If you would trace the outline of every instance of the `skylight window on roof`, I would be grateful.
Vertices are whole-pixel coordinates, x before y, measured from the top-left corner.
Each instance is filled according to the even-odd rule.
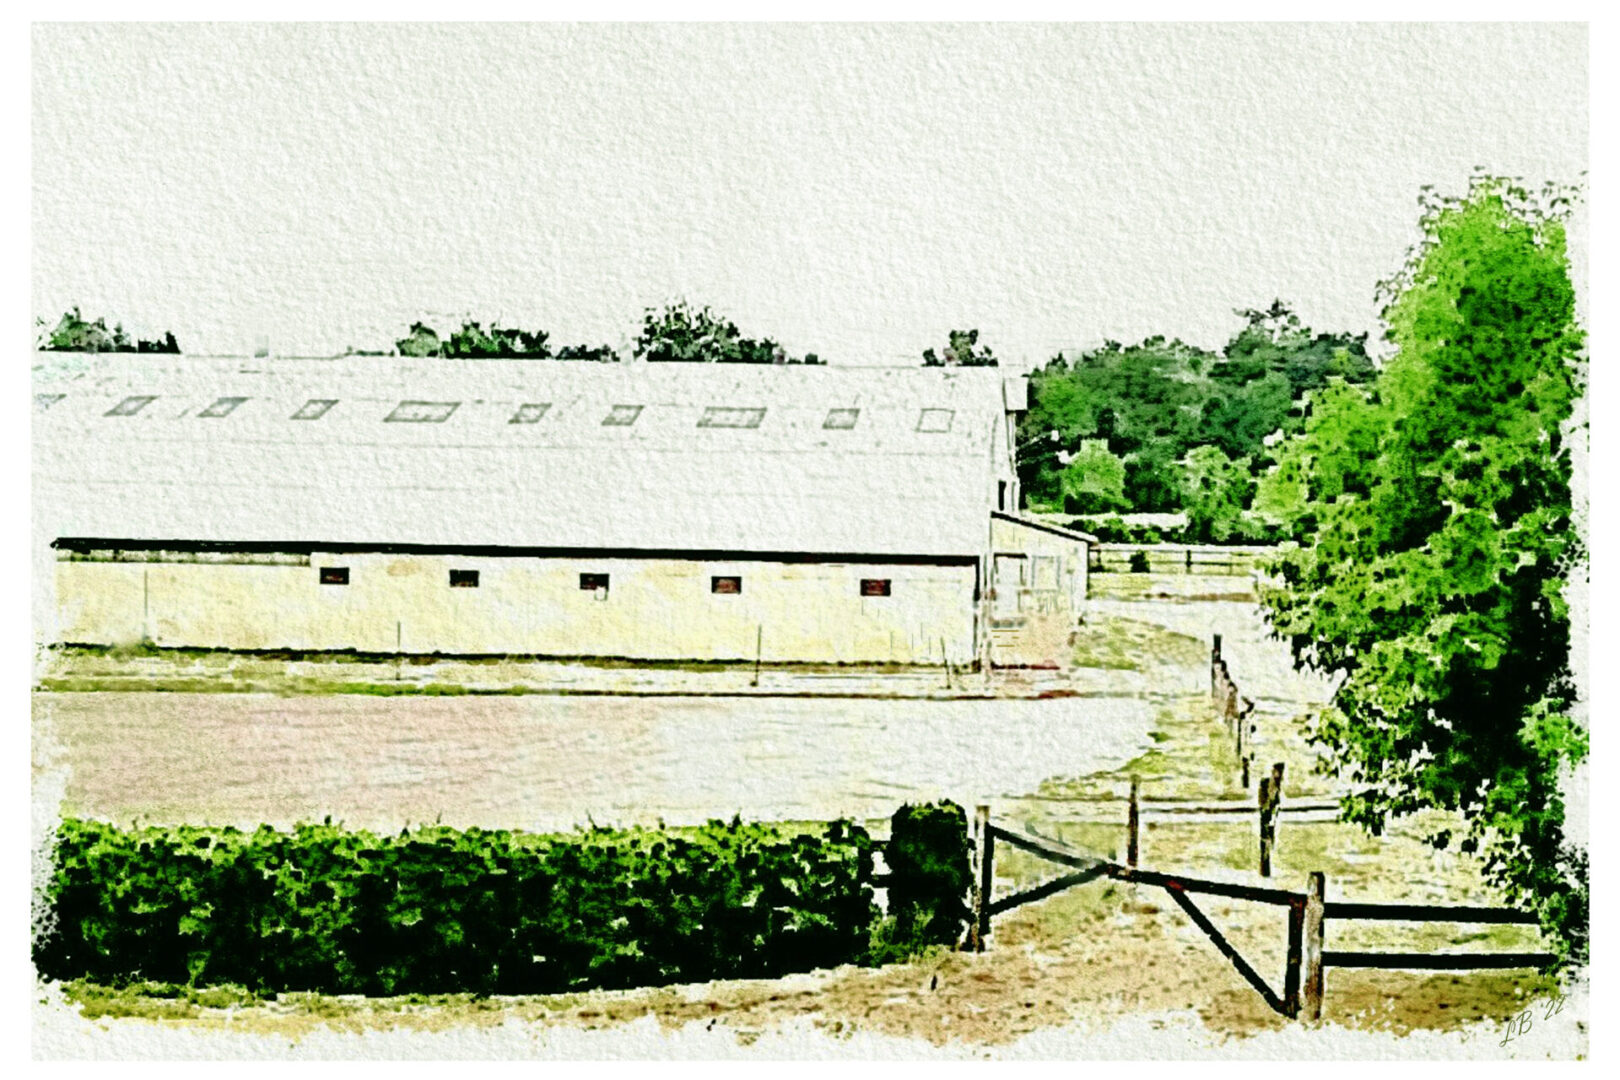
[[[642,405],[627,405],[621,404],[613,406],[607,417],[602,422],[603,426],[629,426],[635,423],[643,409]]]
[[[104,415],[109,417],[118,416],[134,416],[149,404],[156,399],[155,395],[128,396]]]
[[[544,417],[551,407],[551,402],[543,403],[522,403],[508,422],[515,424],[531,424],[536,423]]]
[[[384,422],[435,423],[445,422],[459,406],[459,402],[440,402],[408,400],[400,402],[386,418]]]
[[[926,433],[945,433],[951,430],[954,417],[954,410],[944,409],[922,409],[916,431]]]
[[[859,408],[837,408],[829,410],[823,425],[824,429],[846,430],[853,429],[856,425],[860,412]]]
[[[217,399],[210,405],[198,414],[201,418],[214,418],[227,416],[239,406],[249,399],[245,397],[222,397]]]
[[[310,399],[296,412],[290,418],[294,420],[316,420],[323,416],[338,403],[336,399]]]
[[[766,410],[761,408],[707,407],[699,422],[698,427],[715,428],[737,428],[754,429],[760,426]]]
[[[61,393],[54,394],[38,394],[34,395],[34,402],[37,410],[42,411],[50,408],[51,406],[64,399],[66,395]]]

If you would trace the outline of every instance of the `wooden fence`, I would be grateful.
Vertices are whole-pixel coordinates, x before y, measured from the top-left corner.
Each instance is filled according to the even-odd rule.
[[[1142,800],[1140,779],[1133,777],[1130,783],[1127,812],[1127,866],[1135,867],[1139,860],[1141,821],[1144,816],[1188,816],[1257,814],[1258,867],[1261,877],[1271,877],[1272,857],[1276,845],[1278,824],[1282,814],[1316,814],[1338,810],[1338,803],[1320,801],[1282,805],[1284,763],[1273,763],[1270,775],[1261,779],[1255,802],[1229,800],[1209,801],[1181,800],[1161,800],[1146,802]]]
[[[1325,873],[1312,872],[1304,892],[1207,880],[1114,863],[1068,849],[1055,841],[1021,834],[992,824],[988,805],[977,806],[971,840],[975,863],[968,947],[980,952],[988,946],[993,916],[1102,877],[1133,884],[1161,887],[1273,1010],[1291,1018],[1320,1020],[1325,985],[1324,970],[1330,967],[1442,970],[1497,969],[1545,967],[1555,959],[1545,952],[1516,952],[1437,954],[1330,951],[1325,948],[1327,922],[1359,920],[1535,925],[1534,914],[1506,908],[1327,901]],[[1221,933],[1191,898],[1197,893],[1287,908],[1287,949],[1280,993],[1271,986]],[[1062,876],[998,900],[992,900],[995,846],[1000,841],[1068,869]]]
[[[1131,572],[1144,563],[1149,573],[1244,575],[1255,571],[1276,549],[1268,546],[1098,543],[1089,546],[1088,569],[1092,572]]]
[[[1222,654],[1222,635],[1215,633],[1212,637],[1211,662],[1211,700],[1217,715],[1225,725],[1233,742],[1234,752],[1239,764],[1241,785],[1246,791],[1249,786],[1256,726],[1250,719],[1256,703],[1242,695]]]

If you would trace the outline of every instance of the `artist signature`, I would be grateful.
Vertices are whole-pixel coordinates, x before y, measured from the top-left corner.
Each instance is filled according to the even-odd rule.
[[[1538,1010],[1535,1005],[1507,1018],[1504,1027],[1504,1035],[1499,1045],[1504,1047],[1514,1040],[1526,1035],[1533,1029],[1534,1021],[1532,1014]],[[1547,999],[1539,1003],[1540,1018],[1544,1023],[1564,1010],[1567,1000],[1563,995],[1555,993]]]

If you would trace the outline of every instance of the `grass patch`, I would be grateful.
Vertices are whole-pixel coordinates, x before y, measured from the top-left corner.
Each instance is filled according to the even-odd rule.
[[[1166,601],[1175,603],[1215,601],[1256,603],[1258,597],[1250,578],[1232,575],[1176,574],[1116,572],[1092,572],[1087,579],[1088,598],[1121,601]]]
[[[84,1018],[123,1017],[166,1020],[195,1018],[204,1010],[221,1010],[261,1005],[266,1000],[242,987],[225,985],[202,987],[140,981],[121,986],[109,986],[84,980],[74,980],[61,984],[64,996],[79,1008]]]
[[[1112,615],[1092,615],[1078,628],[1072,662],[1076,667],[1140,671],[1145,672],[1166,666],[1184,667],[1200,665],[1208,661],[1207,648],[1201,641],[1150,622]]]

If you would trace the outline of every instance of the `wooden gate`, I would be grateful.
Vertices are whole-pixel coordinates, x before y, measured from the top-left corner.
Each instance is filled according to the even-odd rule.
[[[1548,967],[1555,959],[1549,952],[1444,954],[1339,952],[1324,949],[1328,919],[1536,925],[1533,913],[1490,907],[1369,903],[1325,900],[1325,874],[1311,872],[1305,892],[1212,881],[1118,864],[1067,849],[1056,841],[1021,834],[991,824],[989,807],[980,805],[974,819],[973,919],[969,931],[968,947],[979,952],[988,946],[992,916],[1102,877],[1123,882],[1162,888],[1273,1010],[1291,1018],[1320,1020],[1326,967],[1457,970]],[[1221,933],[1191,898],[1199,893],[1287,908],[1287,951],[1280,992],[1274,989]],[[991,900],[996,842],[1006,843],[1068,869],[1062,876],[999,900]]]

